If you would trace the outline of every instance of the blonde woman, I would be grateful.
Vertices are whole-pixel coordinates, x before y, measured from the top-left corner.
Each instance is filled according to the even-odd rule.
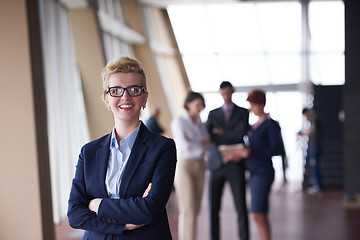
[[[86,230],[82,239],[93,239],[97,240],[112,239],[172,239],[167,218],[166,205],[172,189],[176,163],[176,148],[173,140],[164,137],[150,132],[139,119],[141,109],[146,107],[148,95],[146,88],[146,79],[145,74],[139,62],[126,56],[107,63],[103,73],[103,94],[104,102],[114,116],[114,127],[110,133],[83,146],[80,153],[75,175],[72,185],[69,201],[68,216],[69,222],[72,227]]]

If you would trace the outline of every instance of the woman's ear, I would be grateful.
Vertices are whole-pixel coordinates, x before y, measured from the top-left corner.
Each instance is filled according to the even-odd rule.
[[[148,92],[143,93],[145,94],[144,103],[143,101],[143,106],[146,106],[148,97]]]
[[[108,100],[108,94],[104,93],[103,98],[103,100],[108,109],[111,110]]]

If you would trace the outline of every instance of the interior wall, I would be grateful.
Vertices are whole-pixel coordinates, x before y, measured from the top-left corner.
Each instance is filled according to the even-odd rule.
[[[167,48],[172,49],[171,53],[166,53],[161,55],[163,60],[161,65],[162,71],[166,71],[165,79],[163,79],[163,86],[165,81],[167,82],[169,86],[168,90],[172,94],[170,94],[173,101],[171,106],[172,110],[172,116],[176,117],[182,114],[185,110],[183,106],[184,100],[186,97],[187,93],[190,89],[190,85],[182,62],[181,60],[180,62],[178,56],[180,56],[179,50],[177,46],[175,38],[172,30],[170,21],[166,11],[158,8],[153,7],[150,12],[155,26],[155,28],[158,44]]]
[[[179,70],[181,74],[180,75],[182,78],[182,83],[183,83],[186,90],[190,90],[191,88],[189,80],[186,71],[178,45],[176,39],[167,10],[162,8],[161,12],[164,20],[165,28],[167,31],[167,36],[171,42],[171,44],[174,48],[176,52],[175,56],[174,57],[177,63],[178,69]]]
[[[344,176],[345,191],[351,201],[355,194],[360,194],[360,177],[359,173],[360,167],[360,150],[359,146],[360,140],[360,110],[359,112],[360,99],[359,95],[360,89],[360,83],[359,79],[360,73],[360,44],[360,17],[359,13],[360,9],[360,2],[356,0],[344,0],[345,12],[345,81],[343,97],[344,96],[345,121],[344,126],[344,167],[345,171]]]
[[[47,211],[51,212],[51,208],[47,209],[48,205],[43,206],[41,202],[41,191],[40,184],[42,170],[38,170],[42,166],[38,157],[42,154],[38,152],[37,127],[34,104],[32,71],[29,41],[26,2],[31,5],[31,1],[0,1],[0,27],[1,31],[0,58],[0,70],[1,74],[0,89],[1,114],[0,123],[1,140],[0,145],[0,187],[1,191],[0,204],[0,239],[27,239],[31,240],[48,239],[53,239],[53,226],[52,219],[46,219],[47,223],[42,220],[42,212]],[[48,191],[48,197],[51,203],[51,195]],[[42,232],[50,234],[45,237]],[[41,72],[41,68],[36,70]],[[36,32],[32,34],[40,34]]]
[[[79,68],[82,80],[84,97],[90,135],[91,141],[110,132],[114,124],[111,112],[106,107],[103,101],[103,93],[102,88],[101,71],[106,64],[101,41],[101,35],[98,30],[95,13],[90,7],[89,8],[77,9],[71,9],[68,11],[69,19],[71,25],[77,64]]]

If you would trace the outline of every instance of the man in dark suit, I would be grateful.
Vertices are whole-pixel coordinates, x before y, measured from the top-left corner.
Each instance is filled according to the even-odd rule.
[[[220,93],[225,103],[222,107],[210,111],[206,125],[213,143],[214,147],[210,150],[207,162],[207,166],[210,172],[209,179],[209,196],[210,218],[210,223],[211,239],[216,240],[220,239],[220,232],[219,213],[221,205],[221,198],[225,182],[229,182],[232,192],[238,217],[238,233],[241,240],[249,240],[249,231],[245,192],[245,167],[243,162],[236,158],[224,159],[218,150],[218,145],[229,145],[243,143],[243,138],[249,127],[248,121],[249,115],[247,110],[236,105],[232,101],[232,96],[234,89],[230,82],[225,81],[220,84]]]

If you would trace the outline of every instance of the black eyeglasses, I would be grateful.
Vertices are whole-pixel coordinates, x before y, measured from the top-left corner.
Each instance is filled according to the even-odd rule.
[[[145,88],[141,86],[132,86],[125,88],[116,86],[114,87],[110,87],[106,90],[106,94],[110,94],[110,96],[115,97],[121,97],[124,95],[125,91],[132,97],[140,96],[144,91],[145,93]]]

